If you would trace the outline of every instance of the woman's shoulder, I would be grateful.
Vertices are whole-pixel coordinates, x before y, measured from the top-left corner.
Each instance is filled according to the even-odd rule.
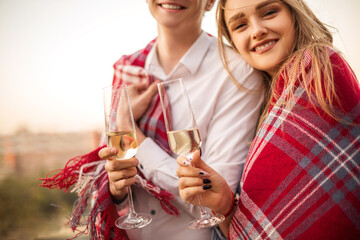
[[[354,71],[353,70],[350,65],[341,52],[331,47],[327,47],[327,50],[329,58],[331,65],[334,82],[339,85],[339,87],[351,84],[353,86],[351,87],[359,88],[359,83]]]
[[[332,66],[334,85],[338,98],[342,103],[342,105],[345,111],[351,111],[354,107],[358,109],[360,107],[359,102],[360,104],[360,87],[359,82],[354,72],[349,64],[341,54],[335,51],[331,54],[330,59]]]
[[[346,112],[352,111],[355,108],[359,108],[360,96],[360,89],[359,82],[354,72],[342,53],[334,48],[330,47],[322,47],[320,52],[324,55],[326,53],[328,57],[324,58],[320,58],[320,64],[326,65],[324,61],[328,61],[329,65],[328,64],[329,68],[321,68],[321,71],[327,71],[325,70],[332,71],[330,75],[325,74],[322,72],[322,80],[323,82],[322,87],[329,86],[333,86],[335,94],[336,94],[338,103],[337,104],[333,103],[342,109]],[[316,69],[311,69],[317,65],[313,64],[309,64],[314,60],[311,58],[315,57],[310,52],[304,51],[304,58],[308,65],[307,70],[308,72],[312,71],[313,73],[309,75],[312,76],[316,73]],[[327,85],[329,79],[325,79],[324,75],[326,77],[332,76],[333,85],[331,84]],[[327,92],[325,88],[323,91]]]
[[[301,49],[295,52],[289,61],[285,68],[288,72],[290,69],[295,70],[296,74],[301,74],[301,65],[307,71],[305,72],[316,71],[312,68],[317,67],[322,71],[328,70],[330,69],[322,67],[318,65],[326,65],[330,63],[331,69],[334,74],[337,73],[341,74],[348,75],[347,78],[353,79],[354,77],[356,81],[356,77],[353,71],[341,52],[330,46],[320,44],[316,44],[307,48]],[[297,62],[294,61],[297,59]]]
[[[292,60],[300,56],[301,56],[301,60],[303,65],[306,68],[310,67],[313,62],[314,58],[328,56],[332,62],[333,57],[334,58],[341,58],[341,53],[335,49],[333,47],[320,44],[315,44],[305,48],[297,50],[294,55],[293,54]],[[290,61],[289,65],[292,66],[292,61]],[[315,56],[315,51],[318,55]]]

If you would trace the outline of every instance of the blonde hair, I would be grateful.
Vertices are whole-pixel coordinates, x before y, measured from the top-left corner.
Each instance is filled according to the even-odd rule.
[[[312,84],[303,84],[312,104],[316,100],[322,110],[327,114],[336,120],[340,120],[338,116],[334,113],[333,105],[335,102],[339,103],[338,98],[336,94],[334,80],[329,53],[329,47],[333,47],[333,40],[331,32],[327,29],[326,25],[319,20],[303,0],[278,0],[288,7],[291,12],[294,19],[295,37],[295,43],[293,47],[293,51],[283,62],[276,73],[271,79],[268,74],[264,79],[267,90],[267,101],[259,121],[258,128],[267,116],[271,98],[277,100],[280,96],[276,96],[274,90],[276,82],[280,75],[285,79],[285,86],[289,87],[294,90],[300,72],[303,81],[309,82],[309,79],[305,79],[306,75],[304,56],[310,54],[312,60],[308,66],[311,70]],[[216,10],[218,29],[218,44],[221,57],[224,64],[227,65],[224,47],[224,37],[234,49],[236,49],[226,25],[224,14],[226,0],[220,0]],[[288,91],[292,94],[295,91]],[[291,95],[287,99],[291,99]],[[286,101],[282,104],[286,105]]]

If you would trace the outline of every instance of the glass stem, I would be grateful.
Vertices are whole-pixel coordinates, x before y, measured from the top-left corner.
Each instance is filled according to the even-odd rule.
[[[129,216],[127,217],[132,218],[136,213],[134,209],[133,199],[132,194],[131,186],[127,186],[128,197],[129,209]]]
[[[205,208],[203,202],[203,200],[200,194],[198,194],[197,197],[199,203],[200,211],[200,218],[208,218],[210,215],[206,209]],[[190,153],[187,157],[187,158],[189,161],[189,165],[193,166],[195,165],[191,164],[191,160],[193,159],[193,153]]]
[[[201,195],[198,194],[197,196],[199,204],[200,204],[200,218],[204,218],[209,216],[209,214],[207,210],[205,209]]]

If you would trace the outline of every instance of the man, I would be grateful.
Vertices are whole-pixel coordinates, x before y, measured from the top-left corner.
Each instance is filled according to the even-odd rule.
[[[166,80],[182,77],[186,86],[203,141],[202,147],[204,159],[214,168],[221,172],[235,191],[235,187],[240,175],[248,148],[248,144],[253,135],[262,99],[261,95],[249,94],[236,88],[223,68],[217,52],[216,39],[203,32],[201,28],[202,17],[205,11],[211,10],[215,0],[170,1],[154,1],[147,0],[152,16],[157,20],[158,36],[146,59],[144,68],[159,79]],[[167,190],[176,196],[176,206],[180,213],[179,217],[167,214],[161,207],[159,201],[143,189],[134,187],[133,192],[135,211],[149,213],[153,219],[152,223],[144,228],[126,231],[130,239],[210,239],[211,229],[193,231],[187,228],[187,224],[198,216],[198,208],[184,203],[179,199],[177,191],[176,159],[165,151],[152,139],[145,136],[141,130],[137,127],[137,136],[140,146],[133,166],[139,161],[140,170],[146,178],[158,186]],[[109,177],[109,188],[113,199],[122,201],[126,194],[126,186],[131,184],[135,181],[133,176],[136,171],[130,171],[127,164],[123,170],[121,161],[109,160],[106,165]],[[229,51],[228,57],[232,60],[232,74],[238,79],[240,83],[250,89],[260,90],[262,81],[260,76],[242,61],[234,59],[236,55]],[[104,148],[99,153],[100,157],[105,158],[111,156],[115,153],[114,149]],[[150,86],[150,90],[142,94],[148,96],[156,93],[156,88]],[[136,112],[137,107],[133,105],[133,111]]]

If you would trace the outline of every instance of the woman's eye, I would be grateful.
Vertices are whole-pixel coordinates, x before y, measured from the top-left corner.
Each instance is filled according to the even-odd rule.
[[[246,26],[246,24],[242,23],[240,24],[234,24],[233,31],[236,30],[240,29]]]
[[[270,16],[278,12],[278,10],[269,10],[265,12],[264,16],[267,17],[265,16]]]

